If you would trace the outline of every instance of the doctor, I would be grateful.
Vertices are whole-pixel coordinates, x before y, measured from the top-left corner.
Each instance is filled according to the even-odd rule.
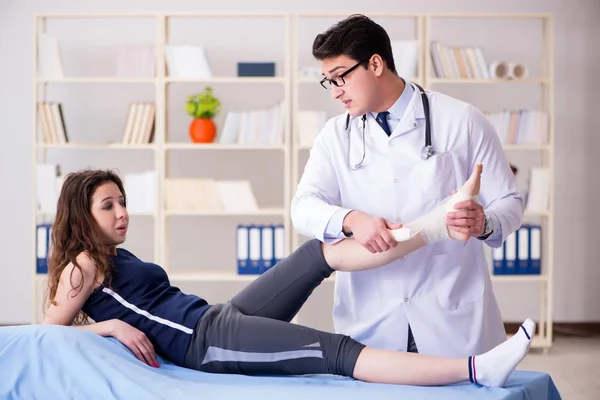
[[[404,81],[396,72],[389,37],[383,28],[365,16],[353,15],[333,26],[314,39],[313,56],[320,61],[324,77],[320,83],[348,112],[330,119],[316,138],[292,203],[292,221],[297,232],[330,244],[352,236],[371,252],[382,252],[398,244],[389,232],[404,221],[411,221],[431,210],[465,182],[477,162],[484,165],[479,199],[481,204],[471,201],[459,203],[447,217],[448,226],[473,237],[468,241],[435,243],[380,268],[366,271],[337,273],[333,314],[335,330],[373,347],[409,351],[448,357],[461,357],[487,351],[507,339],[483,252],[483,244],[498,248],[508,235],[520,226],[524,211],[523,201],[497,135],[485,116],[472,105],[434,91],[424,91],[415,84]]]

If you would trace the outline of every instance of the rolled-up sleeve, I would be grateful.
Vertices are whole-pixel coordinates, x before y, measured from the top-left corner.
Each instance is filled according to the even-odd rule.
[[[319,134],[316,139],[291,203],[291,219],[296,232],[303,235],[315,238],[325,243],[333,243],[348,237],[341,231],[344,218],[351,209],[346,209],[339,206],[340,198],[339,185],[329,150],[324,140],[324,136],[333,125],[329,123]]]

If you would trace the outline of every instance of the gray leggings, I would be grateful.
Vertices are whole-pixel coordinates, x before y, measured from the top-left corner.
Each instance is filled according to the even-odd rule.
[[[359,354],[365,346],[345,335],[324,332],[290,323],[315,288],[333,272],[324,259],[320,241],[310,240],[302,245],[288,257],[260,276],[234,297],[229,303],[212,305],[199,320],[187,352],[184,366],[205,372],[253,375],[280,375],[333,374],[351,377]]]

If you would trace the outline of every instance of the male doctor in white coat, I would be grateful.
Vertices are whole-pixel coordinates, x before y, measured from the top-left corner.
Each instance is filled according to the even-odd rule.
[[[388,229],[395,229],[404,221],[412,221],[433,209],[468,179],[476,162],[484,165],[479,200],[459,203],[447,217],[448,228],[472,235],[467,242],[449,241],[434,243],[402,259],[377,269],[358,272],[340,272],[336,274],[333,317],[336,330],[372,347],[451,357],[462,357],[487,351],[507,339],[483,252],[483,244],[499,248],[507,236],[520,226],[524,211],[523,200],[516,187],[516,182],[497,135],[485,116],[472,105],[434,91],[424,91],[428,101],[433,155],[427,159],[423,156],[426,136],[424,104],[420,89],[397,75],[388,36],[384,29],[365,16],[354,15],[334,25],[314,40],[313,56],[320,61],[324,77],[320,84],[346,108],[347,112],[331,119],[317,136],[292,202],[292,221],[297,232],[331,244],[351,236],[372,252],[382,252],[398,244]],[[349,131],[345,126],[349,114]]]

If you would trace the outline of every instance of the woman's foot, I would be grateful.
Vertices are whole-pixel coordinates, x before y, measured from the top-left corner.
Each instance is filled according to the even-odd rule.
[[[528,318],[520,327],[518,332],[512,337],[503,343],[497,346],[488,352],[478,356],[468,357],[470,382],[485,386],[494,387],[499,387],[503,386],[512,372],[526,355],[530,349],[531,341],[535,332],[535,322]]]
[[[423,238],[427,243],[431,243],[443,240],[452,239],[461,241],[465,241],[469,239],[470,235],[457,232],[448,228],[446,221],[446,214],[451,211],[454,211],[454,205],[460,202],[468,200],[473,200],[478,201],[478,196],[480,188],[480,182],[483,165],[477,163],[473,172],[469,178],[457,192],[455,192],[433,210],[427,214],[397,230],[399,232],[404,230],[405,236],[404,241],[413,237],[417,234],[421,234]],[[400,241],[400,235],[397,235],[392,231],[396,239]]]
[[[482,164],[476,164],[474,170],[469,178],[457,192],[453,191],[453,195],[446,201],[446,213],[456,211],[454,207],[457,203],[469,200],[473,200],[477,202],[480,189],[482,168],[483,170]],[[465,233],[461,233],[447,227],[447,231],[450,238],[461,241],[467,241],[471,236]]]

